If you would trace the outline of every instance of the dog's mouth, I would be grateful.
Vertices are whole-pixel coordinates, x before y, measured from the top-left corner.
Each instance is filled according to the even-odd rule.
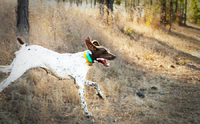
[[[97,58],[96,60],[101,63],[105,65],[104,66],[108,67],[109,66],[109,62],[108,64],[104,58]]]

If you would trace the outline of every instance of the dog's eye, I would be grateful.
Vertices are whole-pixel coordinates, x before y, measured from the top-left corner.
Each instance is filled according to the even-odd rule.
[[[105,54],[109,53],[105,50],[102,52]]]

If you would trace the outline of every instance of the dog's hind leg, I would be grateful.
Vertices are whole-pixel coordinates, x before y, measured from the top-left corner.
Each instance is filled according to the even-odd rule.
[[[1,66],[0,64],[0,72],[2,72],[6,73],[11,72],[11,67],[9,66]]]
[[[13,82],[25,73],[28,69],[36,67],[41,67],[45,68],[46,67],[41,64],[42,63],[37,62],[39,63],[34,62],[36,63],[31,62],[31,59],[28,60],[30,61],[26,60],[28,61],[21,59],[16,59],[16,61],[11,64],[9,68],[11,68],[11,72],[8,78],[6,79],[2,82],[1,81],[0,88],[0,92],[6,88],[11,82]],[[9,69],[5,69],[4,71],[8,70]]]
[[[97,94],[102,100],[103,98],[103,96],[98,84],[94,82],[87,80],[85,80],[85,84],[91,86],[92,86],[97,90],[98,94]]]
[[[4,66],[0,65],[0,72],[2,72],[6,73],[11,72],[13,66],[15,62],[15,58],[12,63],[10,65],[6,66]]]
[[[17,69],[13,67],[9,77],[2,82],[1,81],[0,88],[0,92],[6,88],[11,82],[13,82],[26,72],[28,69],[24,68],[19,68]]]

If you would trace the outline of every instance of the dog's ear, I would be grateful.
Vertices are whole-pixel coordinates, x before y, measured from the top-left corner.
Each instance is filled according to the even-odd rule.
[[[100,46],[99,42],[96,40],[92,41],[92,45],[93,44],[96,46]]]
[[[85,42],[88,49],[92,51],[92,50],[96,50],[97,48],[92,44],[89,36],[85,39]]]

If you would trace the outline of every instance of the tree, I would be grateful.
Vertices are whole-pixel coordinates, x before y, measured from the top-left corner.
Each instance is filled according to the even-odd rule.
[[[166,0],[162,0],[161,5],[161,23],[165,25],[166,25]]]
[[[169,32],[171,32],[172,20],[172,14],[173,4],[172,0],[170,2],[170,25]]]
[[[113,11],[113,4],[114,0],[106,0],[108,10],[109,8],[112,13]],[[109,15],[109,12],[108,13]]]
[[[135,0],[133,0],[133,9],[135,6]]]
[[[175,8],[175,13],[177,13],[178,7],[178,0],[176,0],[175,5],[176,5]]]
[[[96,0],[94,0],[94,9],[96,6]]]
[[[184,25],[186,25],[186,21],[187,9],[187,0],[185,0],[185,14],[184,21]]]
[[[79,5],[79,0],[76,0],[76,3],[78,7]]]
[[[26,39],[29,35],[29,31],[30,27],[29,22],[29,13],[28,9],[29,1],[27,0],[18,0],[17,3],[17,23],[18,35],[23,36],[27,41],[29,39]]]
[[[73,0],[70,0],[70,6],[72,6],[73,2]]]
[[[107,10],[107,20],[108,24],[111,24],[113,20],[112,14],[113,10],[113,6],[114,0],[106,0],[106,4],[108,9]]]
[[[100,0],[100,13],[103,17],[104,13],[104,0]]]

